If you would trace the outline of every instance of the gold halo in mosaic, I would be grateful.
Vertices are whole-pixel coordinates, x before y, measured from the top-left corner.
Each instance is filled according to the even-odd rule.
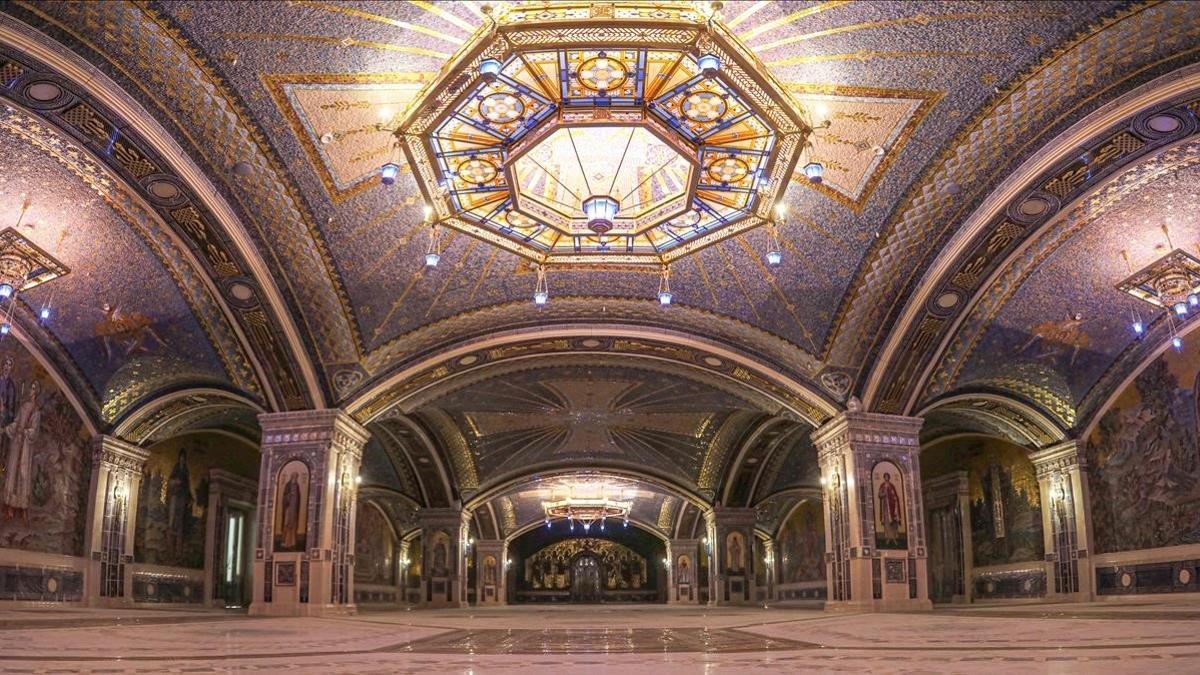
[[[714,160],[706,167],[706,171],[714,181],[727,184],[739,182],[749,174],[750,168],[744,160],[734,157],[725,157]]]
[[[517,120],[524,114],[525,108],[524,103],[517,97],[505,92],[498,92],[486,96],[480,103],[479,107],[481,116],[488,121],[497,124],[505,124]]]
[[[485,184],[495,179],[498,174],[498,169],[494,164],[486,160],[475,158],[471,158],[459,164],[456,170],[457,175],[463,180],[469,183],[480,185]]]
[[[700,91],[688,94],[683,101],[681,107],[682,114],[691,121],[705,123],[719,120],[725,113],[727,109],[727,103],[720,95],[712,92]]]
[[[604,56],[599,56],[588,59],[581,64],[577,72],[577,78],[581,85],[593,91],[608,91],[620,87],[627,79],[628,73],[624,65],[618,60]]]

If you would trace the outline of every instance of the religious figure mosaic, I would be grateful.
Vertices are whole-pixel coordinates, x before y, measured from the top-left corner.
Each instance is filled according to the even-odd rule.
[[[274,551],[279,552],[300,552],[306,550],[308,523],[308,505],[310,485],[310,469],[304,461],[292,460],[283,466],[278,475],[275,490],[275,504]]]
[[[354,581],[363,583],[393,585],[396,581],[396,558],[398,547],[394,533],[385,516],[378,506],[368,501],[359,499],[358,510],[355,521],[354,554],[355,558]]]
[[[824,555],[825,549],[824,514],[820,501],[809,499],[799,504],[783,524],[778,537],[778,553],[781,557],[781,577],[778,581],[783,584],[811,581],[820,581],[826,578]]]
[[[875,520],[875,545],[877,549],[892,550],[903,550],[908,548],[907,536],[908,530],[905,491],[903,474],[893,462],[881,461],[872,468],[872,481],[874,486],[875,502],[874,508]]]
[[[1034,469],[1025,448],[997,439],[975,439],[949,442],[932,447],[922,454],[922,477],[932,478],[957,469],[967,469],[972,558],[976,567],[1040,560],[1043,556],[1044,546],[1040,491]]]
[[[6,346],[0,347],[0,547],[78,556],[82,549],[90,464],[87,428],[49,375],[34,358],[10,337]]]
[[[145,563],[203,569],[209,498],[210,469],[220,468],[248,478],[257,478],[260,455],[249,445],[217,434],[194,434],[174,438],[152,446],[150,456],[146,461],[140,486],[135,534],[135,560]]]

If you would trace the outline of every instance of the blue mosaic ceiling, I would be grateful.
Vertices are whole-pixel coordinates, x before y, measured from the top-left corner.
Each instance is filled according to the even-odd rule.
[[[764,332],[792,345],[806,375],[834,399],[855,391],[914,282],[952,232],[1012,169],[1073,123],[1126,90],[1195,60],[1199,35],[1186,3],[1054,2],[728,3],[720,18],[810,115],[828,120],[799,163],[816,158],[827,167],[823,185],[796,179],[785,190],[790,217],[780,232],[785,260],[777,269],[764,265],[768,234],[759,227],[675,261],[670,272],[675,303],[757,343]],[[480,3],[181,2],[132,3],[8,3],[2,9],[80,53],[139,100],[195,158],[250,231],[296,319],[331,400],[344,400],[400,364],[462,335],[455,327],[469,321],[475,336],[509,326],[535,326],[544,316],[529,301],[536,275],[522,257],[452,230],[440,232],[441,263],[435,271],[421,265],[428,245],[421,194],[407,166],[391,188],[379,186],[375,171],[391,152],[392,137],[378,121],[401,114],[485,20]],[[663,326],[703,332],[703,324],[670,307],[648,320],[659,278],[655,269],[573,268],[551,272],[551,303],[572,297]],[[1009,303],[1043,308],[1048,321],[1083,313],[1088,340],[1053,389],[1073,407],[1123,350],[1127,337],[1090,316],[1109,299],[1099,291],[1086,299]],[[1005,309],[954,383],[998,378],[983,362],[996,353],[1011,358],[1031,329],[1029,316]],[[1025,293],[1041,284],[1092,282],[1072,276],[1067,246]],[[1037,381],[1052,359],[1035,343],[1017,356],[1032,362],[1014,376]],[[230,170],[238,161],[248,164],[242,177]]]
[[[1118,284],[1130,273],[1121,252],[1127,252],[1132,270],[1143,268],[1170,251],[1161,227],[1167,223],[1173,245],[1195,253],[1200,241],[1200,143],[1191,142],[1172,149],[1122,173],[1109,190],[1109,195],[1061,227],[1063,237],[1045,237],[1039,245],[1053,251],[1041,264],[1016,269],[1021,282],[1007,288],[997,284],[995,301],[987,303],[986,322],[974,317],[960,339],[976,340],[969,352],[941,363],[929,393],[944,394],[958,388],[982,388],[1006,391],[1043,405],[1068,429],[1079,421],[1077,411],[1099,381],[1126,351],[1140,353],[1157,345],[1157,339],[1139,337],[1131,328],[1135,318],[1151,328],[1164,324],[1167,312],[1117,289]],[[1184,330],[1190,325],[1185,317]]]
[[[31,202],[19,232],[62,262],[70,270],[67,274],[23,293],[20,297],[31,313],[49,302],[53,313],[44,328],[70,373],[79,373],[77,393],[97,418],[108,423],[144,397],[183,386],[233,387],[218,355],[189,304],[192,290],[180,286],[159,256],[166,255],[149,224],[136,222],[137,214],[118,211],[111,180],[90,171],[87,162],[79,162],[61,137],[38,135],[19,111],[0,111],[0,156],[5,157],[5,169],[0,177],[0,226],[15,225],[24,196]]]

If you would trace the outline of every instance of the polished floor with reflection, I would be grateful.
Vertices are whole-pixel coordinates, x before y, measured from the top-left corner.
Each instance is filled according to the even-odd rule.
[[[1200,608],[1184,603],[1098,603],[1083,605],[1014,605],[984,608],[942,609],[923,614],[831,614],[808,608],[677,608],[657,606],[514,607],[470,610],[365,612],[345,619],[251,618],[237,614],[146,610],[12,609],[0,612],[0,673],[59,672],[205,673],[218,672],[359,673],[420,672],[598,672],[618,669],[622,672],[796,672],[800,671],[955,672],[1199,672],[1200,664]]]

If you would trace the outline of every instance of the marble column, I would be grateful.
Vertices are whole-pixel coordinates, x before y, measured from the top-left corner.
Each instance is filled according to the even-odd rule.
[[[413,563],[413,553],[414,547],[411,539],[402,539],[399,544],[397,561],[398,573],[398,585],[400,589],[400,604],[407,605],[414,604],[415,592],[409,581],[410,568]]]
[[[480,606],[499,605],[506,605],[506,568],[505,563],[506,545],[503,540],[479,540],[472,546],[476,575],[476,604]]]
[[[967,471],[955,471],[928,481],[924,485],[927,537],[930,554],[929,563],[931,600],[935,594],[934,577],[940,577],[941,582],[952,587],[953,592],[950,603],[970,603],[972,595],[973,548],[970,518],[970,504],[968,475]]]
[[[757,517],[754,508],[738,508],[716,507],[705,515],[710,546],[709,605],[755,605],[754,550],[754,527]]]
[[[421,531],[421,543],[423,548],[421,574],[421,597],[420,606],[432,608],[461,607],[466,606],[466,561],[471,549],[468,531],[468,517],[462,510],[455,508],[431,508],[421,510],[418,515]]]
[[[358,472],[363,447],[370,433],[341,409],[262,414],[259,418],[263,436],[257,512],[258,536],[254,559],[252,615],[318,616],[354,613],[353,592],[354,538]]]
[[[88,560],[85,576],[85,594],[91,606],[116,607],[132,603],[132,572],[130,565],[134,560],[134,540],[138,498],[145,463],[149,456],[149,451],[111,436],[99,436],[94,443],[84,547]]]
[[[771,601],[775,599],[775,586],[778,575],[779,568],[777,566],[775,541],[771,539],[766,539],[762,541],[763,552],[764,554],[763,566],[765,578],[761,581],[760,586],[763,590],[764,594],[761,600],[767,601]]]
[[[1089,556],[1092,539],[1092,531],[1089,513],[1090,498],[1083,449],[1076,440],[1069,440],[1035,452],[1030,455],[1038,481],[1041,499],[1047,580],[1047,598],[1062,601],[1090,601],[1094,593],[1094,575]]]
[[[839,414],[812,434],[817,449],[824,495],[828,596],[826,610],[879,611],[930,609],[920,474],[918,435],[922,419],[852,410]]]
[[[695,539],[673,539],[668,542],[668,556],[671,563],[668,572],[668,604],[696,604],[700,603],[699,572],[699,553],[700,541]]]
[[[240,605],[238,598],[244,595],[243,584],[251,584],[252,553],[255,546],[254,538],[255,528],[254,517],[257,482],[219,468],[209,470],[209,491],[207,503],[205,583],[206,604],[221,608],[231,605]],[[230,514],[241,511],[240,534],[242,553],[240,557],[226,545],[229,536]]]

